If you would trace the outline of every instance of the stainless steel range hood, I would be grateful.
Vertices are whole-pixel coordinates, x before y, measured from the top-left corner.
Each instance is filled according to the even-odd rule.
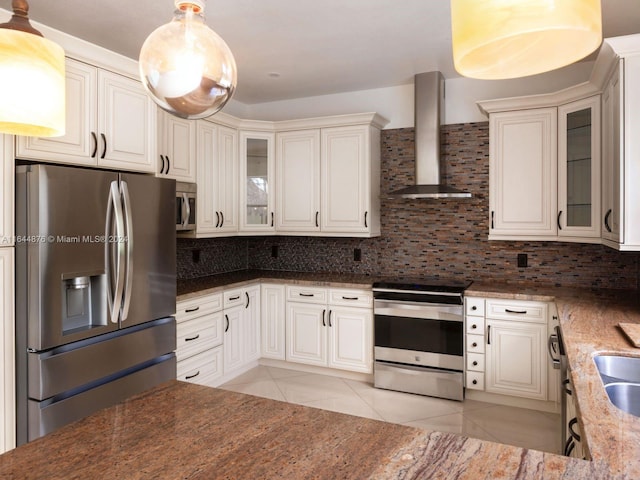
[[[407,198],[411,199],[426,198],[470,198],[471,194],[440,183],[440,127],[442,123],[444,110],[444,78],[439,71],[420,73],[415,76],[415,154],[416,158],[415,167],[416,184],[388,194],[392,198]]]

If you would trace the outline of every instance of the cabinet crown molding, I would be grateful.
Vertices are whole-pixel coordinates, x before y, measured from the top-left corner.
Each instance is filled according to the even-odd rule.
[[[225,125],[229,127],[244,130],[272,132],[281,132],[285,131],[360,125],[370,125],[376,128],[381,129],[389,123],[389,121],[377,113],[373,112],[317,117],[291,120],[275,121],[267,121],[244,119],[238,118],[223,112],[220,112],[203,120],[215,123]]]

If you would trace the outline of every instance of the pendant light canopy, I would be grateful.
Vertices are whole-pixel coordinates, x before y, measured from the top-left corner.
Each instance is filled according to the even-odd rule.
[[[221,109],[233,95],[237,82],[237,72],[235,60],[229,48],[223,39],[205,25],[203,13],[205,3],[201,0],[175,0],[176,10],[172,21],[151,33],[144,43],[140,52],[139,65],[142,83],[153,99],[159,106],[168,112],[182,118],[193,119],[208,117]]]
[[[65,59],[63,49],[55,43],[44,38],[41,33],[32,27],[28,18],[29,7],[26,0],[12,0],[13,16],[8,23],[0,24],[0,133],[29,136],[52,137],[64,135],[65,131]]]
[[[452,34],[454,64],[457,71],[464,76],[480,79],[507,79],[537,74],[562,67],[582,59],[600,46],[602,39],[601,0],[451,0]]]

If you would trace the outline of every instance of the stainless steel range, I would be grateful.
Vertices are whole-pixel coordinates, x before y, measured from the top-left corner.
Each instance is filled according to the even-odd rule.
[[[373,286],[374,298],[374,387],[444,398],[461,401],[464,397],[464,327],[463,292],[472,283],[467,281],[449,281],[438,279],[396,279],[388,281],[375,282]]]

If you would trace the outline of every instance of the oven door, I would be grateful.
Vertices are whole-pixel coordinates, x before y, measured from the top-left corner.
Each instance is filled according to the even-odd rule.
[[[398,302],[394,300],[376,299],[374,303],[374,348],[375,359],[390,362],[461,371],[464,369],[464,349],[463,345],[464,329],[462,306],[446,304]]]

